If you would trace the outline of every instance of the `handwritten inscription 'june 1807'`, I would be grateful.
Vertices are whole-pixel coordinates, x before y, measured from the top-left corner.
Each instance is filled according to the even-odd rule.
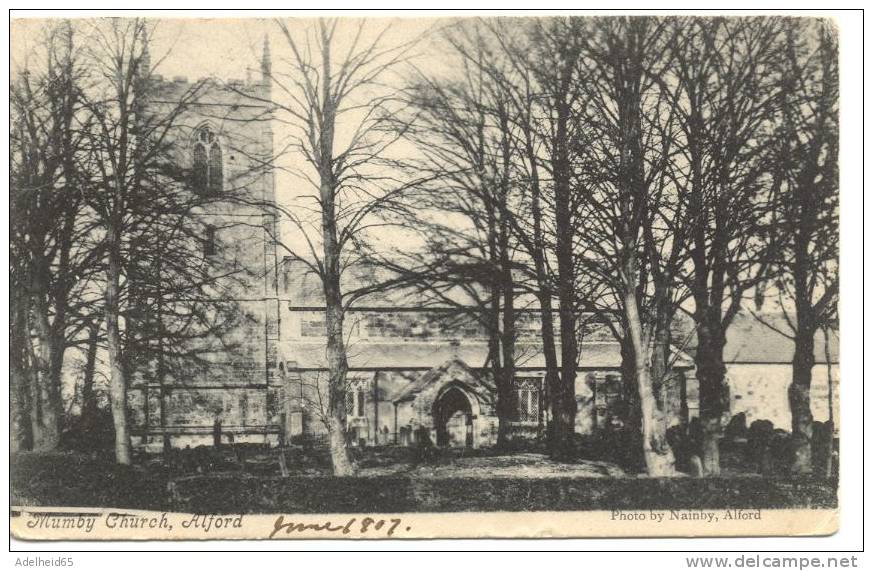
[[[344,535],[355,534],[367,534],[376,535],[372,532],[383,533],[390,538],[401,525],[402,520],[398,518],[382,519],[376,519],[369,517],[359,518],[351,518],[344,523],[335,524],[330,521],[326,521],[314,523],[306,523],[290,521],[285,521],[284,516],[280,515],[274,522],[274,528],[269,537],[271,539],[281,532],[288,535],[310,531]],[[410,531],[411,527],[406,526],[404,531]]]

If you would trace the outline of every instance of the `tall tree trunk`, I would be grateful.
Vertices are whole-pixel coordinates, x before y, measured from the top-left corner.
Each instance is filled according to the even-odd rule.
[[[336,203],[337,182],[334,175],[334,162],[333,158],[337,105],[333,98],[331,79],[331,42],[324,24],[319,27],[322,53],[321,66],[322,77],[320,110],[322,115],[321,130],[318,135],[318,169],[320,181],[321,219],[324,260],[322,282],[326,306],[327,357],[329,370],[328,405],[328,419],[329,443],[334,475],[341,476],[354,475],[355,468],[348,451],[346,436],[346,398],[348,363],[343,331],[344,312],[340,281],[341,248],[338,239]]]
[[[726,369],[723,358],[724,333],[717,317],[708,316],[697,320],[698,347],[695,356],[696,374],[699,385],[699,395],[700,417],[702,432],[702,461],[705,475],[715,476],[720,474],[720,463],[719,444],[722,434],[722,416],[727,409],[727,387],[725,381]]]
[[[47,331],[51,338],[50,375],[50,389],[49,393],[53,408],[56,412],[58,425],[58,440],[64,419],[64,406],[61,392],[64,357],[66,350],[67,317],[70,291],[70,259],[77,211],[68,204],[63,216],[59,237],[57,266],[53,270],[53,281],[51,289],[52,311],[53,318]],[[65,159],[64,173],[68,181],[74,180],[75,172],[70,163],[72,159]],[[65,153],[72,153],[70,145],[65,144]],[[74,191],[68,188],[65,192],[70,193]],[[69,123],[65,126],[69,133]]]
[[[15,453],[20,451],[32,449],[30,409],[27,374],[26,370],[17,363],[10,363],[10,453]]]
[[[27,370],[27,374],[28,388],[27,392],[30,405],[30,432],[32,440],[31,445],[31,450],[40,450],[41,443],[43,438],[42,415],[42,405],[44,401],[42,397],[34,352],[31,341],[29,339],[30,349],[30,356],[31,365]]]
[[[96,393],[94,389],[94,378],[96,366],[96,357],[98,346],[99,323],[93,322],[89,325],[89,336],[85,364],[83,372],[82,397],[82,401],[81,416],[83,420],[83,424],[90,429],[96,424],[97,410],[97,402]]]
[[[661,261],[651,228],[654,211],[660,207],[650,195],[646,174],[646,163],[644,149],[642,112],[644,65],[646,54],[642,51],[648,35],[646,20],[631,21],[621,20],[621,37],[613,47],[613,90],[617,113],[617,145],[619,152],[617,179],[617,199],[620,216],[614,229],[621,242],[621,294],[625,325],[623,353],[623,366],[632,377],[633,383],[625,383],[630,396],[637,398],[637,407],[631,404],[629,412],[631,435],[639,437],[637,444],[647,473],[651,476],[666,476],[674,473],[674,460],[671,449],[666,445],[666,431],[658,399],[663,370],[653,371],[652,349],[653,333],[658,322],[658,313],[663,311],[666,299],[660,265]],[[652,279],[656,291],[643,308]],[[639,242],[642,234],[645,247]]]
[[[511,274],[508,257],[504,250],[501,255],[501,261],[503,265],[503,297],[501,341],[503,355],[502,362],[502,386],[498,390],[498,401],[502,401],[501,406],[504,418],[500,419],[500,429],[498,435],[498,445],[506,445],[509,435],[509,421],[515,417],[516,398],[513,385],[515,374],[515,337],[516,333],[514,300]],[[508,246],[504,244],[502,248]]]
[[[554,323],[554,316],[552,308],[552,298],[547,282],[538,285],[539,292],[538,297],[540,308],[540,314],[541,324],[540,333],[542,340],[542,349],[546,368],[544,385],[547,392],[552,418],[558,405],[551,396],[560,391],[560,375],[556,347]],[[540,406],[544,407],[545,403],[540,402]],[[550,420],[549,426],[555,424]],[[549,438],[553,438],[550,431]]]
[[[708,245],[706,220],[713,215],[705,199],[705,184],[702,169],[702,157],[696,152],[691,152],[692,187],[688,215],[695,222],[691,229],[691,246],[690,255],[693,266],[692,278],[690,286],[695,303],[694,320],[696,328],[697,344],[695,355],[695,364],[699,393],[699,414],[701,429],[701,457],[704,475],[715,476],[720,475],[720,454],[719,445],[722,435],[722,422],[724,413],[729,410],[728,389],[725,379],[726,371],[723,356],[725,333],[722,321],[722,306],[725,286],[724,281],[726,257],[724,237],[719,234]],[[695,115],[695,125],[703,120],[700,116]],[[700,135],[695,132],[694,139]]]
[[[497,209],[487,188],[483,188],[483,202],[487,214],[488,250],[488,261],[493,269],[502,275],[491,278],[490,293],[490,305],[486,319],[489,338],[488,348],[490,364],[493,372],[496,391],[496,400],[495,407],[498,419],[497,446],[502,447],[506,444],[511,412],[510,406],[511,398],[504,359],[505,353],[504,338],[501,323],[504,316],[502,309],[504,287],[501,266],[501,243],[498,233],[498,222]]]
[[[568,49],[566,54],[567,62],[560,71],[559,84],[555,98],[556,118],[551,153],[554,193],[557,244],[556,255],[558,270],[558,298],[560,322],[561,362],[560,384],[552,396],[553,416],[553,438],[552,455],[558,457],[566,457],[571,455],[577,408],[575,397],[576,370],[578,357],[577,334],[576,291],[573,243],[572,237],[580,230],[574,226],[571,210],[571,193],[570,184],[572,167],[569,150],[569,123],[571,112],[568,96],[574,68],[571,64],[578,55],[577,51]]]
[[[162,437],[162,454],[164,463],[169,465],[172,455],[172,440],[170,435],[167,431],[167,395],[168,391],[163,381],[162,381],[159,388],[159,417],[160,429]]]
[[[812,472],[812,453],[813,419],[810,404],[810,391],[814,361],[814,329],[806,318],[801,318],[799,305],[798,308],[798,323],[795,336],[795,347],[792,365],[792,381],[788,389],[788,397],[792,420],[792,436],[794,456],[792,466],[792,472],[800,474],[806,474]]]
[[[346,436],[346,397],[348,364],[343,331],[344,312],[340,287],[340,256],[337,239],[334,186],[332,182],[332,173],[327,169],[322,171],[321,197],[322,201],[322,230],[324,254],[324,265],[323,288],[326,305],[326,314],[327,356],[329,372],[328,403],[328,420],[329,442],[334,475],[339,476],[353,475],[355,471],[354,466],[348,451]]]
[[[642,453],[648,475],[655,477],[674,475],[674,460],[672,451],[666,442],[666,434],[653,386],[652,370],[650,366],[650,336],[641,320],[635,286],[637,270],[633,255],[629,255],[624,274],[635,277],[630,283],[634,287],[626,287],[624,298],[624,307],[627,324],[627,335],[630,339],[635,359],[635,369],[634,373],[639,401]]]
[[[826,325],[823,329],[824,339],[824,348],[826,361],[827,371],[828,401],[828,421],[826,449],[824,466],[822,468],[822,474],[826,477],[831,478],[833,470],[833,452],[835,423],[833,403],[834,391],[834,384],[832,372],[832,362],[830,346],[830,339],[828,327]]]
[[[34,272],[32,303],[35,330],[38,344],[34,351],[35,370],[34,385],[31,395],[35,406],[35,413],[32,417],[34,444],[34,450],[45,451],[56,449],[60,441],[61,414],[60,381],[59,375],[55,376],[56,340],[49,321],[47,296],[48,282],[48,268],[42,267]]]
[[[671,337],[670,325],[674,317],[669,291],[662,287],[658,287],[656,295],[656,311],[653,335],[651,363],[650,369],[652,390],[655,398],[656,410],[654,437],[654,447],[662,454],[669,458],[671,473],[675,473],[675,459],[667,439],[667,431],[669,427],[669,415],[671,403],[669,401],[668,383],[677,381],[670,365],[671,347]],[[684,404],[687,413],[687,402],[680,404],[680,409]],[[680,400],[684,400],[684,396],[680,395]]]
[[[330,276],[325,280],[325,292],[327,301],[326,316],[327,342],[327,356],[329,371],[329,397],[328,424],[330,452],[334,476],[349,476],[354,474],[354,466],[348,451],[346,436],[346,399],[348,366],[343,334],[343,311],[339,294],[339,277],[337,271],[336,275]],[[327,264],[335,267],[337,262]]]
[[[493,372],[493,379],[495,386],[495,409],[498,419],[497,446],[502,447],[506,442],[509,430],[510,412],[510,395],[507,389],[506,376],[504,370],[502,344],[502,334],[500,327],[502,313],[501,309],[502,297],[498,289],[494,288],[491,294],[490,306],[488,310],[487,320],[488,340],[488,361]]]
[[[121,333],[119,324],[120,304],[119,295],[121,267],[120,242],[120,231],[114,223],[108,230],[107,237],[108,258],[107,279],[105,290],[105,315],[107,343],[110,371],[109,397],[115,433],[115,454],[117,463],[127,465],[131,464],[131,444],[127,405],[127,381],[123,361]]]
[[[670,309],[670,302],[667,291],[659,287],[656,293],[655,310],[655,322],[653,328],[653,336],[651,366],[652,387],[660,408],[664,409],[666,405],[666,393],[667,383],[671,380],[670,359],[670,346],[672,338],[670,329],[670,325],[674,317],[673,313]]]
[[[679,385],[679,419],[683,432],[688,427],[690,419],[690,411],[688,406],[687,389],[687,375],[685,371],[677,372]]]
[[[525,130],[525,141],[526,155],[530,166],[531,180],[531,210],[533,221],[533,241],[531,254],[534,261],[541,326],[540,330],[542,342],[542,350],[546,367],[545,376],[545,387],[554,413],[556,404],[550,396],[560,391],[559,384],[560,380],[556,349],[554,322],[551,287],[545,261],[546,251],[543,235],[541,190],[538,169],[538,158],[534,149],[533,138],[529,125]],[[545,404],[540,402],[541,408]]]
[[[15,453],[20,451],[32,449],[30,410],[30,402],[28,389],[27,374],[23,368],[16,364],[10,364],[10,409],[12,418],[10,420],[10,453]]]
[[[791,469],[796,473],[805,474],[812,472],[812,451],[813,419],[810,406],[810,391],[813,367],[815,362],[814,349],[814,338],[817,324],[816,313],[811,297],[815,284],[812,259],[810,253],[816,208],[807,203],[806,197],[816,196],[809,183],[798,187],[804,191],[801,195],[804,199],[798,201],[799,209],[792,243],[794,258],[791,269],[795,293],[794,298],[796,325],[794,354],[792,364],[792,381],[788,390],[788,396],[792,419],[792,439],[794,456]]]
[[[628,332],[627,316],[625,311],[622,322],[624,334],[619,341],[621,354],[621,362],[620,367],[622,383],[623,398],[622,423],[623,421],[622,437],[623,445],[622,456],[627,462],[627,468],[634,470],[640,470],[645,469],[645,459],[643,455],[643,443],[640,399],[637,375],[637,359],[633,341]]]
[[[24,287],[17,285],[12,285],[10,295],[10,394],[10,452],[32,449],[33,443],[31,427],[31,408],[29,375],[30,361],[28,353],[28,343],[29,329],[27,316],[29,312],[28,296]]]
[[[633,341],[627,333],[628,327],[626,314],[623,320],[623,328],[625,335],[619,340],[621,360],[620,367],[622,382],[623,400],[626,407],[622,421],[627,431],[640,433],[640,418],[639,397],[636,376],[636,365],[637,361]]]
[[[561,350],[560,381],[556,390],[551,394],[553,413],[553,454],[557,457],[567,457],[571,452],[577,408],[575,398],[575,387],[578,352],[576,334],[577,317],[575,307],[575,276],[571,236],[574,234],[569,209],[569,182],[568,177],[569,165],[565,150],[559,154],[565,158],[560,159],[555,178],[557,235],[559,236],[557,248],[558,274],[558,294]],[[567,144],[562,142],[559,146],[563,147]],[[566,132],[559,136],[566,137]]]
[[[498,400],[503,412],[500,422],[501,427],[498,437],[498,445],[506,445],[509,435],[509,421],[516,416],[517,399],[514,388],[515,370],[516,315],[514,304],[514,283],[512,274],[509,237],[508,204],[511,162],[511,147],[509,139],[509,126],[505,108],[501,107],[500,120],[501,131],[502,169],[499,203],[499,219],[497,240],[500,269],[501,290],[503,298],[501,333],[501,342],[503,354],[502,365],[502,387],[498,387]]]
[[[156,277],[156,306],[157,352],[156,375],[158,383],[158,420],[162,446],[161,451],[164,464],[169,465],[172,460],[172,439],[167,430],[167,397],[169,390],[167,386],[167,370],[165,356],[165,344],[166,334],[164,324],[163,264],[164,251],[159,241],[156,245],[156,265],[155,269]],[[149,419],[146,419],[146,426],[149,427]]]

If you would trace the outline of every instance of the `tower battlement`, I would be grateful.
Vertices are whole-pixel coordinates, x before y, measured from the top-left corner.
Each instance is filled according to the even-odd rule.
[[[195,91],[203,94],[204,100],[198,102],[203,103],[263,107],[271,107],[271,91],[269,83],[265,83],[262,79],[257,81],[234,78],[223,81],[214,78],[204,77],[192,80],[185,76],[174,76],[169,78],[159,74],[152,74],[144,78],[149,90],[150,97],[159,101],[177,101],[181,98]]]

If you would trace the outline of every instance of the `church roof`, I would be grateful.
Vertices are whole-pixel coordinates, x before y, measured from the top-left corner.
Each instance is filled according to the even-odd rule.
[[[350,369],[368,370],[391,369],[408,369],[429,370],[453,359],[459,359],[472,368],[485,367],[488,349],[487,342],[462,340],[457,347],[445,342],[423,341],[410,341],[378,342],[364,341],[350,343],[347,349]],[[289,368],[319,370],[327,369],[324,339],[313,338],[312,340],[296,340],[283,342],[283,357]],[[579,369],[617,369],[621,363],[620,346],[615,342],[583,342],[580,346]],[[517,343],[516,348],[518,369],[545,369],[545,361],[538,344],[528,343]],[[687,359],[682,359],[674,365],[680,367],[689,367],[693,364]],[[560,363],[560,352],[557,356]]]
[[[791,364],[794,356],[794,346],[793,333],[784,320],[778,320],[772,315],[762,316],[767,325],[750,315],[740,315],[728,330],[724,356],[726,363],[768,363]],[[825,364],[829,361],[825,351],[824,334],[820,331],[815,336],[814,356],[816,364]],[[829,341],[830,357],[831,363],[839,363],[839,332],[831,332]]]
[[[431,340],[363,341],[350,348],[350,366],[360,368],[428,369],[456,356],[473,367],[483,367],[487,356],[487,344],[480,339],[474,340],[464,339],[456,350],[448,342]],[[756,316],[741,311],[728,329],[724,357],[727,364],[791,364],[793,357],[794,345],[790,328],[782,315],[767,313]],[[468,293],[460,290],[445,292],[447,300],[440,301],[411,287],[398,287],[374,291],[361,298],[353,308],[381,309],[398,311],[438,309],[473,303]],[[292,309],[316,309],[325,307],[320,279],[302,264],[286,258],[284,266],[284,288],[288,306]],[[621,361],[620,348],[604,325],[590,323],[581,347],[580,368],[618,368]],[[324,368],[323,339],[285,342],[289,360],[296,360],[301,368]],[[693,322],[686,316],[679,316],[673,326],[673,342],[675,347],[683,352],[684,357],[676,366],[692,367],[696,346]],[[391,280],[391,275],[383,269],[358,268],[343,275],[343,290]],[[520,368],[542,369],[546,366],[537,344],[520,342],[518,346]],[[825,351],[824,334],[817,332],[815,347],[815,362],[822,365],[828,361]],[[839,363],[839,332],[832,332],[830,340],[830,362]],[[536,307],[534,300],[520,297],[516,302],[518,308],[531,310]]]

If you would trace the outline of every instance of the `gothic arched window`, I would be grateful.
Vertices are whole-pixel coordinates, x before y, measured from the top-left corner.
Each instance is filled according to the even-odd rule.
[[[193,150],[193,185],[196,192],[203,193],[219,193],[223,188],[223,176],[222,153],[217,138],[209,126],[205,126],[198,130]]]

